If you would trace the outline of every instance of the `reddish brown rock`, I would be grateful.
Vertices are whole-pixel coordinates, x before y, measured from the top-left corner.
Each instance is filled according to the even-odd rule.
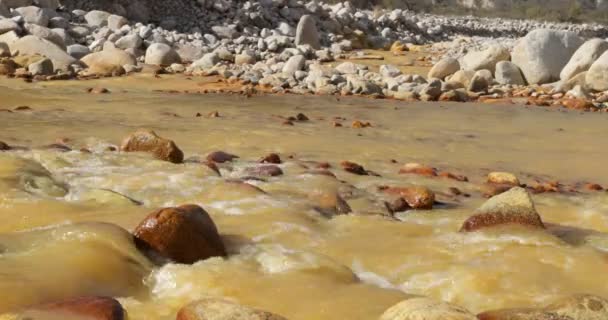
[[[590,101],[583,99],[565,99],[561,102],[564,107],[565,107],[569,109],[578,110],[587,110],[596,109],[595,105]]]
[[[364,167],[356,163],[348,161],[344,161],[340,163],[340,164],[345,171],[358,175],[366,175],[368,174]]]
[[[148,130],[140,129],[123,140],[121,147],[121,151],[128,152],[146,152],[151,153],[158,159],[175,163],[181,163],[184,157],[183,153],[172,140],[169,140],[158,136],[154,131]]]
[[[282,161],[279,155],[275,153],[271,153],[262,158],[260,161],[262,163],[281,164],[282,162]]]
[[[127,318],[126,312],[118,301],[112,298],[106,297],[80,297],[74,299],[41,305],[32,307],[24,311],[19,315],[19,319],[37,320],[60,319],[76,319],[99,320],[122,320]]]
[[[589,183],[585,185],[585,189],[591,191],[601,191],[605,189],[601,186],[602,185],[592,183]],[[1,151],[1,147],[0,145],[0,149]]]
[[[240,157],[235,155],[221,151],[216,151],[211,153],[207,156],[207,160],[210,161],[217,163],[221,163],[230,162]]]
[[[152,213],[147,217],[135,228],[134,233],[140,248],[145,252],[153,255],[155,253],[178,263],[189,264],[212,257],[221,256],[226,256],[226,250],[214,223],[206,211],[197,205],[183,205],[179,207],[164,208]]]
[[[352,128],[364,128],[371,127],[371,123],[369,122],[363,122],[358,120],[354,120],[352,124]]]
[[[390,187],[383,190],[386,193],[390,195],[399,197],[399,198],[404,200],[408,207],[414,209],[421,209],[428,210],[432,209],[435,201],[435,193],[429,189],[425,187],[419,186],[415,186],[411,187]],[[402,210],[396,210],[395,212],[407,210],[408,208],[404,207],[402,202],[397,199],[396,201],[391,204],[397,207],[404,209]],[[401,203],[401,207],[399,206]]]
[[[417,163],[407,163],[400,169],[399,173],[402,174],[413,174],[432,177],[430,176],[437,176],[437,171],[435,168]]]
[[[534,204],[530,196],[526,190],[520,187],[513,187],[508,191],[489,199],[479,208],[475,211],[474,215],[468,218],[463,224],[460,230],[462,232],[468,232],[499,225],[514,224],[544,229],[545,227],[540,217],[536,211]]]
[[[260,166],[250,167],[246,168],[245,171],[246,173],[254,176],[271,177],[283,175],[283,172],[281,168],[275,165],[258,165]]]
[[[31,107],[27,106],[18,106],[13,109],[16,111],[29,111],[34,110]]]

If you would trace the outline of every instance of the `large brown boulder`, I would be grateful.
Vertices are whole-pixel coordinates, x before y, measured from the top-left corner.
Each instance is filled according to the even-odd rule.
[[[513,187],[510,190],[495,196],[489,199],[479,208],[475,211],[474,215],[468,218],[463,224],[460,231],[465,232],[481,229],[498,225],[511,224],[517,224],[537,228],[545,228],[541,219],[528,192],[524,188],[518,187]]]
[[[140,248],[150,254],[158,254],[175,262],[189,264],[215,256],[226,256],[226,250],[213,221],[204,209],[196,205],[183,205],[179,207],[164,208],[152,213],[141,222],[134,230],[134,235],[139,241]]]
[[[19,320],[38,320],[61,319],[76,319],[99,320],[121,320],[126,319],[126,312],[118,301],[112,298],[106,297],[80,297],[74,299],[41,305],[32,307],[22,312],[18,317]]]
[[[178,312],[176,320],[287,320],[284,317],[268,312],[240,305],[227,300],[219,299],[204,299],[202,300],[195,301],[185,306]]]
[[[151,153],[158,159],[175,163],[183,163],[183,153],[172,140],[166,139],[158,136],[155,132],[150,130],[140,129],[123,140],[121,146],[121,150],[125,152],[146,152]]]
[[[478,315],[479,320],[601,320],[608,319],[608,300],[601,297],[590,295],[580,294],[563,298],[542,309],[508,309],[496,310],[484,312]]]

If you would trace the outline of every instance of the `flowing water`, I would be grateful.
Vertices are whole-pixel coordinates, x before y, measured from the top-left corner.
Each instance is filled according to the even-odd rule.
[[[155,90],[199,90],[201,82],[181,77],[140,77],[30,84],[0,79],[0,109],[28,105],[31,109],[0,113],[0,142],[31,148],[0,153],[0,293],[0,311],[9,314],[27,305],[82,295],[98,294],[118,297],[133,319],[174,319],[178,309],[192,300],[210,296],[225,297],[293,319],[376,319],[386,308],[412,295],[424,295],[460,304],[474,312],[497,308],[540,306],[569,293],[590,293],[608,298],[606,269],[608,265],[608,192],[545,193],[533,196],[540,214],[549,227],[549,232],[507,227],[466,234],[457,232],[464,220],[484,201],[479,188],[489,171],[508,171],[517,174],[524,183],[557,180],[570,184],[591,182],[608,185],[607,149],[608,114],[491,104],[409,103],[386,100],[286,95],[270,96],[213,95],[163,93]],[[137,251],[128,232],[152,210],[187,203],[200,204],[211,214],[231,255],[227,259],[215,258],[188,265],[154,266]],[[111,152],[125,136],[141,127],[153,129],[160,135],[174,140],[188,157],[202,157],[219,149],[241,156],[235,163],[220,165],[220,174],[199,163],[173,164],[155,160],[147,154]],[[435,191],[442,204],[430,211],[410,211],[389,216],[377,187],[384,186],[424,185]],[[231,180],[245,176],[260,158],[273,151],[282,155],[284,175],[239,184]],[[398,174],[399,168],[406,162],[423,163],[468,176],[470,182]],[[343,195],[355,213],[328,219],[314,209],[336,194]],[[342,160],[354,161],[379,175],[357,176],[340,170]],[[76,149],[87,148],[91,153],[41,148],[60,139]],[[320,162],[329,162],[337,178],[310,172]],[[284,126],[284,117],[305,113],[311,120]],[[105,86],[112,93],[99,95],[85,93],[86,87]],[[370,121],[371,127],[360,129],[350,128],[352,120]],[[454,186],[471,197],[456,196],[448,191]],[[204,117],[215,110],[221,117]],[[344,127],[333,127],[332,121],[340,121]]]

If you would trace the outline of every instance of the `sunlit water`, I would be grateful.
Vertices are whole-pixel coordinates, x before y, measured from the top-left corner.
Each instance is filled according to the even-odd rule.
[[[225,297],[293,319],[376,319],[386,308],[412,295],[424,295],[460,304],[474,312],[497,308],[539,306],[567,294],[590,293],[607,297],[608,194],[604,192],[534,195],[538,211],[550,227],[548,232],[509,227],[467,234],[458,233],[461,224],[483,201],[479,188],[489,171],[511,171],[524,182],[558,180],[569,184],[591,182],[608,185],[607,115],[501,105],[433,103],[408,103],[386,100],[285,95],[247,97],[232,95],[165,94],[153,90],[197,90],[199,79],[141,77],[79,82],[27,84],[13,80],[0,80],[0,109],[26,105],[33,110],[0,112],[0,141],[34,149],[0,153],[0,292],[11,292],[0,300],[0,312],[12,312],[27,305],[87,294],[118,296],[132,319],[173,319],[178,309],[192,300],[210,296]],[[156,268],[137,251],[128,233],[115,225],[131,230],[142,218],[158,207],[197,203],[210,212],[230,252],[229,259],[214,258],[191,265],[171,264]],[[199,163],[173,164],[152,159],[149,155],[119,153],[107,149],[141,126],[175,141],[188,157],[204,157],[211,151],[222,150],[241,156],[235,163],[220,165],[220,174]],[[430,211],[412,211],[389,216],[377,187],[384,186],[424,185],[434,190],[443,204]],[[242,185],[231,180],[249,175],[247,170],[270,151],[282,155],[284,175]],[[470,182],[398,174],[400,166],[408,162],[420,162],[469,177]],[[353,214],[327,219],[316,210],[324,196],[341,194],[353,209]],[[359,163],[381,176],[358,176],[341,171],[339,163],[345,159]],[[66,138],[75,151],[63,152],[36,148]],[[311,173],[318,162],[329,162],[337,178]],[[282,117],[305,113],[311,121],[285,126]],[[84,88],[101,85],[113,93],[92,96]],[[372,128],[357,129],[349,127],[353,120],[370,121]],[[449,187],[456,187],[472,197],[450,196]],[[204,117],[212,111],[219,111],[220,118]],[[340,121],[344,127],[333,127],[332,121]],[[92,153],[76,151],[87,147]]]

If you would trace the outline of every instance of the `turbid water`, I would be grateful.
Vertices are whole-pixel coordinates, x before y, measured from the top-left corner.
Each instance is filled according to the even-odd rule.
[[[0,293],[0,312],[10,313],[28,305],[82,295],[98,294],[118,297],[133,319],[174,319],[178,309],[194,299],[210,296],[225,297],[293,319],[376,319],[386,308],[412,295],[424,295],[460,304],[474,312],[497,308],[541,306],[567,294],[590,293],[608,298],[605,271],[608,266],[608,193],[602,192],[545,193],[533,196],[539,212],[549,227],[548,232],[509,227],[466,234],[457,232],[465,219],[484,201],[479,188],[489,171],[513,171],[525,183],[558,180],[570,186],[590,182],[608,186],[607,114],[493,104],[412,103],[358,98],[301,96],[168,94],[154,90],[198,90],[200,82],[183,78],[142,76],[134,78],[28,84],[14,80],[0,80],[0,109],[28,105],[31,109],[0,113],[0,141],[32,149],[0,152]],[[127,230],[132,230],[148,213],[162,206],[198,203],[211,214],[230,253],[227,259],[215,258],[189,265],[154,266],[136,249]],[[220,165],[220,174],[199,163],[174,164],[155,160],[149,155],[111,151],[128,134],[143,126],[175,141],[188,157],[203,157],[218,149],[241,156],[233,163]],[[377,187],[386,186],[424,185],[435,191],[442,204],[429,211],[409,211],[390,216]],[[282,155],[284,175],[240,184],[231,180],[245,176],[261,157],[272,152]],[[470,182],[397,174],[406,162],[424,163],[468,177]],[[354,213],[328,219],[315,209],[337,194],[346,199]],[[379,175],[357,176],[343,171],[338,164],[344,160],[354,161]],[[321,162],[328,162],[337,178],[309,171]],[[68,153],[40,147],[60,140],[74,149]],[[310,120],[284,126],[284,117],[306,114]],[[107,87],[111,94],[86,94],[86,87]],[[357,119],[373,126],[357,130],[349,125]],[[457,188],[471,197],[451,195],[449,187]],[[216,110],[220,117],[205,117]]]

